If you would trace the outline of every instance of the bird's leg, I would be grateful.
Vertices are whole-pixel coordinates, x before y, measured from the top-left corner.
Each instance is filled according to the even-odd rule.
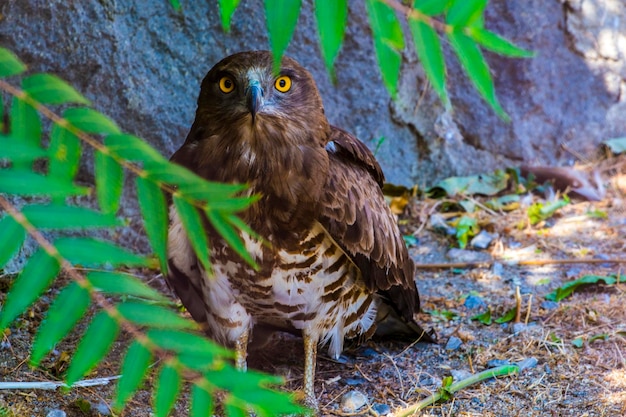
[[[235,343],[235,364],[237,369],[243,372],[247,371],[247,361],[246,363],[247,355],[247,348],[249,335],[249,331],[247,328],[237,339]]]
[[[314,386],[315,378],[316,356],[317,352],[318,338],[313,336],[305,330],[303,331],[304,351],[304,384],[305,404],[310,407],[317,409],[317,401],[315,395]]]

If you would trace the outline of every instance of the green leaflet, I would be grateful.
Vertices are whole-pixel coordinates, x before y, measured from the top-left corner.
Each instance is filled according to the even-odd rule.
[[[445,106],[449,107],[449,100],[445,85],[445,62],[439,37],[436,31],[424,22],[414,19],[409,19],[409,25],[413,38],[417,54],[427,76]]]
[[[22,207],[22,212],[35,227],[41,229],[66,229],[105,228],[110,228],[124,225],[123,223],[112,214],[104,214],[88,208],[79,206],[65,206],[52,204],[44,205],[35,204]]]
[[[300,12],[301,0],[265,0],[265,9],[267,25],[272,54],[274,59],[273,69],[277,75],[280,70],[280,63],[283,55],[290,41],[296,26]]]
[[[99,112],[93,109],[84,107],[79,107],[77,108],[68,108],[63,114],[63,118],[69,122],[74,126],[84,132],[92,134],[117,134],[121,133],[121,130],[113,120]]]
[[[22,246],[26,237],[26,233],[20,224],[15,221],[12,217],[6,214],[0,219],[0,270],[4,267],[8,261],[12,259],[15,254]]]
[[[71,182],[74,178],[78,170],[81,153],[81,144],[79,139],[72,133],[59,125],[55,124],[52,129],[49,149],[49,175],[63,179]]]
[[[112,134],[105,138],[104,143],[111,152],[112,153],[128,161],[143,162],[145,166],[167,164],[167,160],[154,148],[140,138],[129,134]]]
[[[535,53],[532,51],[525,50],[513,44],[504,38],[486,29],[478,27],[471,27],[466,29],[466,33],[473,39],[480,44],[486,49],[504,56],[523,58],[534,57]]]
[[[218,211],[206,210],[205,212],[209,220],[215,229],[224,239],[232,249],[250,265],[257,269],[259,268],[255,261],[247,250],[243,241],[238,231],[234,228],[228,219],[229,215]]]
[[[75,282],[72,282],[62,290],[51,304],[44,320],[40,326],[33,343],[30,361],[31,366],[38,366],[42,358],[63,338],[73,329],[75,325],[84,315],[90,305],[91,299],[88,291],[80,286]]]
[[[20,74],[26,70],[26,66],[9,50],[5,48],[0,47],[0,77],[8,77],[14,75]]]
[[[438,15],[444,12],[448,9],[450,5],[452,0],[415,0],[414,4],[414,8],[425,14],[429,16],[433,16]]]
[[[228,417],[248,417],[248,411],[246,410],[246,406],[233,396],[229,395],[225,400],[223,405],[225,410]]]
[[[50,256],[42,249],[38,249],[30,258],[22,271],[15,280],[8,294],[0,312],[0,329],[6,328],[17,316],[21,314],[37,299],[39,295],[49,287],[54,279],[58,274],[60,270],[60,265],[58,261]]]
[[[208,238],[201,218],[196,208],[174,193],[173,200],[176,210],[186,232],[190,242],[195,252],[205,271],[211,271],[211,266],[209,257]]]
[[[489,0],[452,0],[451,6],[450,6],[446,15],[446,24],[456,27],[462,27],[471,26],[481,22],[484,10]]]
[[[333,80],[335,79],[334,62],[339,52],[344,38],[347,21],[348,9],[347,0],[315,0],[315,12],[322,53],[327,70]]]
[[[373,33],[375,51],[379,67],[381,71],[383,81],[391,96],[395,99],[397,95],[397,88],[400,72],[400,68],[402,61],[401,52],[404,48],[404,41],[402,29],[394,10],[381,0],[366,0],[366,4],[371,28]]]
[[[102,211],[106,213],[114,213],[118,210],[123,189],[123,185],[124,173],[122,168],[112,157],[97,150],[95,157],[95,174],[96,190],[98,202]]]
[[[169,0],[170,4],[174,10],[178,12],[179,11],[182,9],[180,2],[180,0]]]
[[[94,317],[78,345],[66,375],[66,383],[71,386],[86,374],[102,360],[110,349],[111,345],[116,339],[120,329],[119,324],[104,311],[100,311]]]
[[[168,303],[169,301],[166,297],[137,278],[131,275],[119,272],[99,271],[92,271],[86,274],[86,278],[96,290],[109,294],[124,295],[137,297],[155,301],[162,303]]]
[[[120,411],[137,390],[145,377],[152,359],[152,354],[148,349],[135,339],[128,349],[123,361],[121,368],[122,379],[120,379],[116,389],[115,400],[113,408]]]
[[[139,204],[147,236],[153,249],[160,261],[161,271],[165,273],[167,270],[167,231],[168,218],[166,201],[163,193],[159,186],[154,182],[138,176],[136,180],[137,191]]]
[[[145,326],[153,328],[172,329],[198,329],[199,327],[195,322],[184,318],[177,313],[169,309],[157,305],[144,303],[135,301],[125,301],[116,306],[118,312],[127,320],[141,326]]]
[[[194,383],[191,388],[191,404],[190,417],[204,417],[213,415],[214,406],[213,401],[211,394],[202,387]]]
[[[0,159],[5,159],[11,161],[19,166],[23,165],[27,166],[35,160],[47,156],[49,152],[37,145],[30,144],[27,142],[11,136],[0,136]]]
[[[222,27],[225,32],[230,32],[231,18],[234,12],[238,6],[240,0],[218,0],[221,20],[222,24]]]
[[[489,68],[480,50],[475,42],[463,33],[456,31],[448,32],[448,37],[453,48],[468,76],[476,88],[482,96],[492,107],[501,118],[508,121],[509,117],[499,103],[495,94],[495,90],[492,77],[490,73]]]
[[[155,417],[167,417],[172,409],[181,389],[181,377],[177,369],[166,363],[160,370],[157,381],[153,400]]]
[[[162,349],[172,351],[178,354],[187,354],[192,356],[196,356],[213,359],[233,357],[234,353],[220,346],[204,337],[183,331],[167,329],[152,329],[147,332],[147,336],[151,341]]]
[[[89,189],[75,185],[70,182],[56,178],[42,175],[29,171],[14,169],[4,169],[0,171],[0,193],[19,195],[26,196],[48,196],[71,195],[81,195],[88,194]]]
[[[16,140],[21,141],[32,147],[41,147],[42,128],[40,119],[38,113],[31,105],[16,97],[13,97],[10,112],[10,128],[11,136]],[[12,164],[14,168],[20,168],[29,169],[34,160],[26,160],[22,162]]]
[[[23,79],[21,88],[37,101],[46,104],[58,104],[75,103],[88,105],[91,103],[71,86],[56,76],[51,74],[42,73],[38,74],[34,74]]]
[[[63,257],[74,265],[78,264],[86,267],[91,266],[111,265],[112,266],[146,266],[148,263],[145,257],[137,255],[110,242],[87,237],[65,237],[54,240],[54,244]]]

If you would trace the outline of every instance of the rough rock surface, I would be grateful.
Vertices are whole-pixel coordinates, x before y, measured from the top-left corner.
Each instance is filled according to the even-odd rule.
[[[407,48],[399,100],[392,102],[384,89],[375,62],[363,2],[350,2],[350,23],[337,66],[338,83],[334,86],[325,72],[319,52],[311,1],[305,1],[294,41],[287,51],[313,72],[320,86],[330,121],[351,131],[374,148],[382,136],[386,138],[377,152],[390,182],[429,184],[445,176],[479,172],[519,162],[550,164],[571,162],[574,158],[568,149],[588,157],[602,139],[626,133],[626,120],[623,116],[626,42],[626,6],[619,0],[508,1],[493,0],[487,8],[487,26],[523,47],[537,51],[536,59],[512,59],[486,54],[495,78],[498,96],[512,120],[510,124],[499,119],[478,96],[453,56],[447,50],[453,113],[446,113],[433,92],[423,81],[423,74],[411,48]],[[261,0],[244,1],[234,15],[231,33],[223,34],[216,5],[184,0],[182,13],[173,11],[167,0],[117,0],[72,2],[33,0],[0,1],[0,44],[13,50],[36,71],[51,71],[70,81],[127,130],[146,138],[168,155],[181,144],[192,121],[199,84],[206,71],[223,56],[244,49],[267,48],[268,43]]]

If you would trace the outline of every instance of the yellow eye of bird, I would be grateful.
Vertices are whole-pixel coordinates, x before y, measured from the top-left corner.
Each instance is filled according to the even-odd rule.
[[[291,81],[290,77],[286,76],[280,76],[280,77],[276,79],[275,86],[275,87],[279,92],[283,92],[284,93],[290,90],[291,86]]]
[[[229,93],[233,91],[235,87],[235,84],[231,77],[227,76],[223,76],[219,81],[219,87],[221,91],[225,93]]]

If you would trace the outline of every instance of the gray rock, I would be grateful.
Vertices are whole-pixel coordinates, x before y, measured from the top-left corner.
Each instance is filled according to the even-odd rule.
[[[456,370],[454,369],[450,371],[450,372],[454,382],[457,382],[470,377],[472,376],[472,373],[466,370]]]
[[[472,294],[471,294],[465,299],[464,306],[469,309],[473,309],[486,306],[486,304],[482,298],[482,297]]]
[[[520,372],[521,372],[527,369],[535,368],[538,364],[538,360],[534,357],[530,357],[523,360],[519,362],[517,362]]]
[[[559,307],[559,305],[557,302],[553,301],[546,300],[546,301],[541,302],[540,307],[547,310],[551,310],[555,309]]]
[[[427,82],[408,38],[397,101],[392,101],[384,88],[375,60],[364,2],[349,2],[350,16],[345,42],[337,61],[337,83],[331,83],[318,50],[312,0],[303,1],[303,9],[288,53],[310,69],[317,81],[331,122],[352,132],[373,149],[381,137],[387,138],[376,152],[390,183],[430,185],[447,176],[479,173],[525,162],[547,165],[572,163],[571,153],[562,151],[561,142],[577,154],[590,155],[602,139],[621,136],[626,132],[626,95],[620,91],[626,77],[626,61],[622,35],[626,30],[626,6],[622,1],[609,4],[571,0],[547,2],[540,0],[493,0],[486,9],[485,26],[519,45],[538,52],[533,59],[515,59],[485,54],[495,80],[498,97],[512,122],[502,121],[485,103],[473,87],[444,41],[453,110],[446,111]],[[268,49],[268,44],[262,0],[244,1],[234,14],[231,32],[223,33],[216,3],[184,2],[182,12],[175,12],[166,0],[86,0],[79,2],[24,0],[0,2],[0,44],[14,51],[35,72],[52,72],[69,81],[101,110],[120,123],[124,130],[144,137],[168,157],[182,143],[193,119],[200,82],[210,67],[224,56],[245,49]],[[137,233],[119,237],[131,246],[147,248],[147,242]],[[137,209],[128,193],[120,215],[128,217],[136,215]]]
[[[451,336],[448,340],[445,347],[446,350],[456,350],[463,344],[462,340],[455,336]]]
[[[476,236],[474,236],[470,242],[471,246],[478,249],[487,249],[493,240],[498,237],[498,234],[492,234],[482,229]]]
[[[91,403],[92,409],[96,411],[101,415],[106,416],[110,416],[111,414],[111,409],[107,403],[102,400],[98,401],[100,402],[95,403]]]
[[[492,368],[506,365],[510,365],[510,361],[506,360],[497,359],[493,359],[487,362],[487,368]]]
[[[66,417],[67,415],[65,412],[59,409],[52,409],[54,410],[50,410],[47,414],[46,417]]]
[[[372,408],[379,416],[383,416],[387,415],[391,413],[391,409],[389,405],[380,403],[373,403]]]
[[[520,322],[521,323],[513,323],[511,328],[511,332],[516,335],[524,331],[528,328],[528,325],[525,324]]]
[[[346,393],[342,396],[340,403],[340,409],[345,413],[354,413],[361,409],[369,404],[367,397],[359,391],[354,390]]]

